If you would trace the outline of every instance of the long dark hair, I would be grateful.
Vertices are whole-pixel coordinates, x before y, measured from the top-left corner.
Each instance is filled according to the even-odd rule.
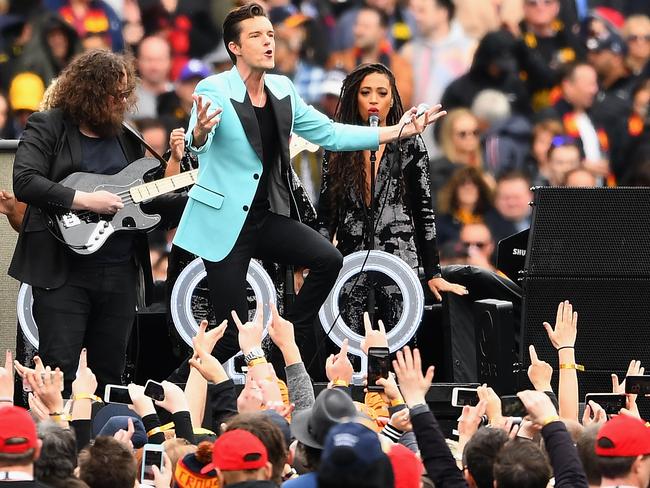
[[[373,73],[384,74],[388,79],[391,87],[392,103],[386,118],[386,125],[396,125],[403,115],[403,106],[397,89],[394,75],[385,65],[377,63],[359,65],[343,81],[340,98],[336,108],[335,121],[346,124],[365,125],[366,121],[362,120],[359,110],[358,97],[360,86],[365,77]],[[339,206],[346,191],[351,190],[365,201],[366,193],[366,175],[363,151],[356,151],[352,152],[335,152],[330,154],[328,162],[328,172],[332,187],[333,201]]]

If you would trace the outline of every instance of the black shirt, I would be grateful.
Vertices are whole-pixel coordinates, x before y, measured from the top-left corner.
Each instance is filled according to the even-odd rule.
[[[117,137],[97,138],[86,136],[80,133],[82,159],[81,160],[81,171],[89,173],[112,175],[117,173],[126,167],[129,163]],[[130,260],[133,253],[134,237],[133,232],[119,232],[109,237],[105,244],[95,253],[88,255],[80,255],[73,252],[73,258],[79,265],[90,266],[112,264],[121,264]]]
[[[267,210],[270,206],[268,198],[268,181],[273,167],[276,163],[279,154],[278,135],[277,124],[272,105],[267,94],[267,101],[264,107],[254,107],[255,114],[258,122],[262,143],[263,160],[262,158],[263,169],[252,205],[252,210]]]

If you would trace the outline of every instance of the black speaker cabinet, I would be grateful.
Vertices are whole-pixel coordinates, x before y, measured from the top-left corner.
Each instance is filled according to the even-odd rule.
[[[650,365],[650,350],[648,343],[650,308],[648,297],[650,293],[650,188],[535,188],[531,232],[527,251],[522,314],[523,336],[520,351],[526,367],[530,364],[527,347],[534,343],[539,356],[557,369],[557,354],[547,336],[542,322],[554,323],[558,303],[569,299],[578,313],[578,332],[576,346],[576,361],[585,366],[585,373],[579,373],[580,397],[586,392],[611,392],[611,373],[624,374],[631,359],[641,360],[644,365]],[[519,385],[524,387],[527,380],[522,380]]]
[[[476,360],[479,383],[486,383],[495,389],[497,393],[501,395],[516,393],[516,386],[514,370],[518,368],[514,330],[513,303],[505,301],[489,299],[474,302],[474,315],[476,350]]]

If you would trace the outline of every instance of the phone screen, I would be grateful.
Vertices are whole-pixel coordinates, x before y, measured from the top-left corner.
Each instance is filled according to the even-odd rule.
[[[162,464],[162,451],[151,450],[145,449],[144,452],[143,460],[142,477],[141,481],[154,481],[154,475],[152,467],[156,465],[160,471]]]
[[[501,396],[502,410],[502,415],[506,417],[524,417],[527,415],[527,411],[522,401],[517,396],[513,395],[507,396]]]
[[[650,394],[650,376],[627,376],[625,382],[625,392],[631,394],[637,394],[643,395]]]
[[[456,399],[452,406],[462,407],[466,405],[472,406],[476,406],[478,404],[479,400],[478,394],[476,389],[458,388],[454,388],[454,395],[452,399]]]
[[[626,407],[626,398],[625,394],[598,394],[590,393],[585,395],[585,403],[593,401],[602,407],[608,415],[618,414],[621,409]]]
[[[389,372],[389,364],[390,360],[388,348],[377,348],[371,347],[368,351],[368,360],[367,383],[369,391],[383,391],[383,387],[375,383],[381,378],[388,378]]]
[[[145,386],[144,395],[155,400],[160,401],[164,400],[164,390],[162,385],[152,380],[148,380]]]
[[[113,385],[107,385],[108,397],[104,400],[109,403],[132,404],[132,401],[127,387],[123,386]]]

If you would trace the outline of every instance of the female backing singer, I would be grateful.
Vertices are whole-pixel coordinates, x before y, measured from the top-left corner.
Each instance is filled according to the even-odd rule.
[[[371,177],[375,177],[375,219],[374,248],[399,256],[417,272],[419,267],[423,268],[427,286],[437,300],[441,301],[441,292],[450,292],[460,295],[468,294],[464,286],[450,283],[442,278],[436,243],[435,221],[430,190],[428,155],[422,138],[418,136],[382,145],[376,153],[376,174],[371,176],[370,151],[325,153],[318,211],[318,231],[333,242],[344,256],[366,248],[367,237],[372,230],[369,222]],[[378,115],[380,126],[398,124],[404,112],[393,73],[382,64],[364,64],[352,71],[343,82],[340,100],[334,117],[337,122],[367,126],[370,115]],[[360,286],[360,293],[354,292],[351,298],[353,304],[349,324],[361,324],[360,317],[365,309],[365,286]],[[383,313],[387,326],[395,312]],[[389,300],[388,308],[394,308],[395,300]]]

